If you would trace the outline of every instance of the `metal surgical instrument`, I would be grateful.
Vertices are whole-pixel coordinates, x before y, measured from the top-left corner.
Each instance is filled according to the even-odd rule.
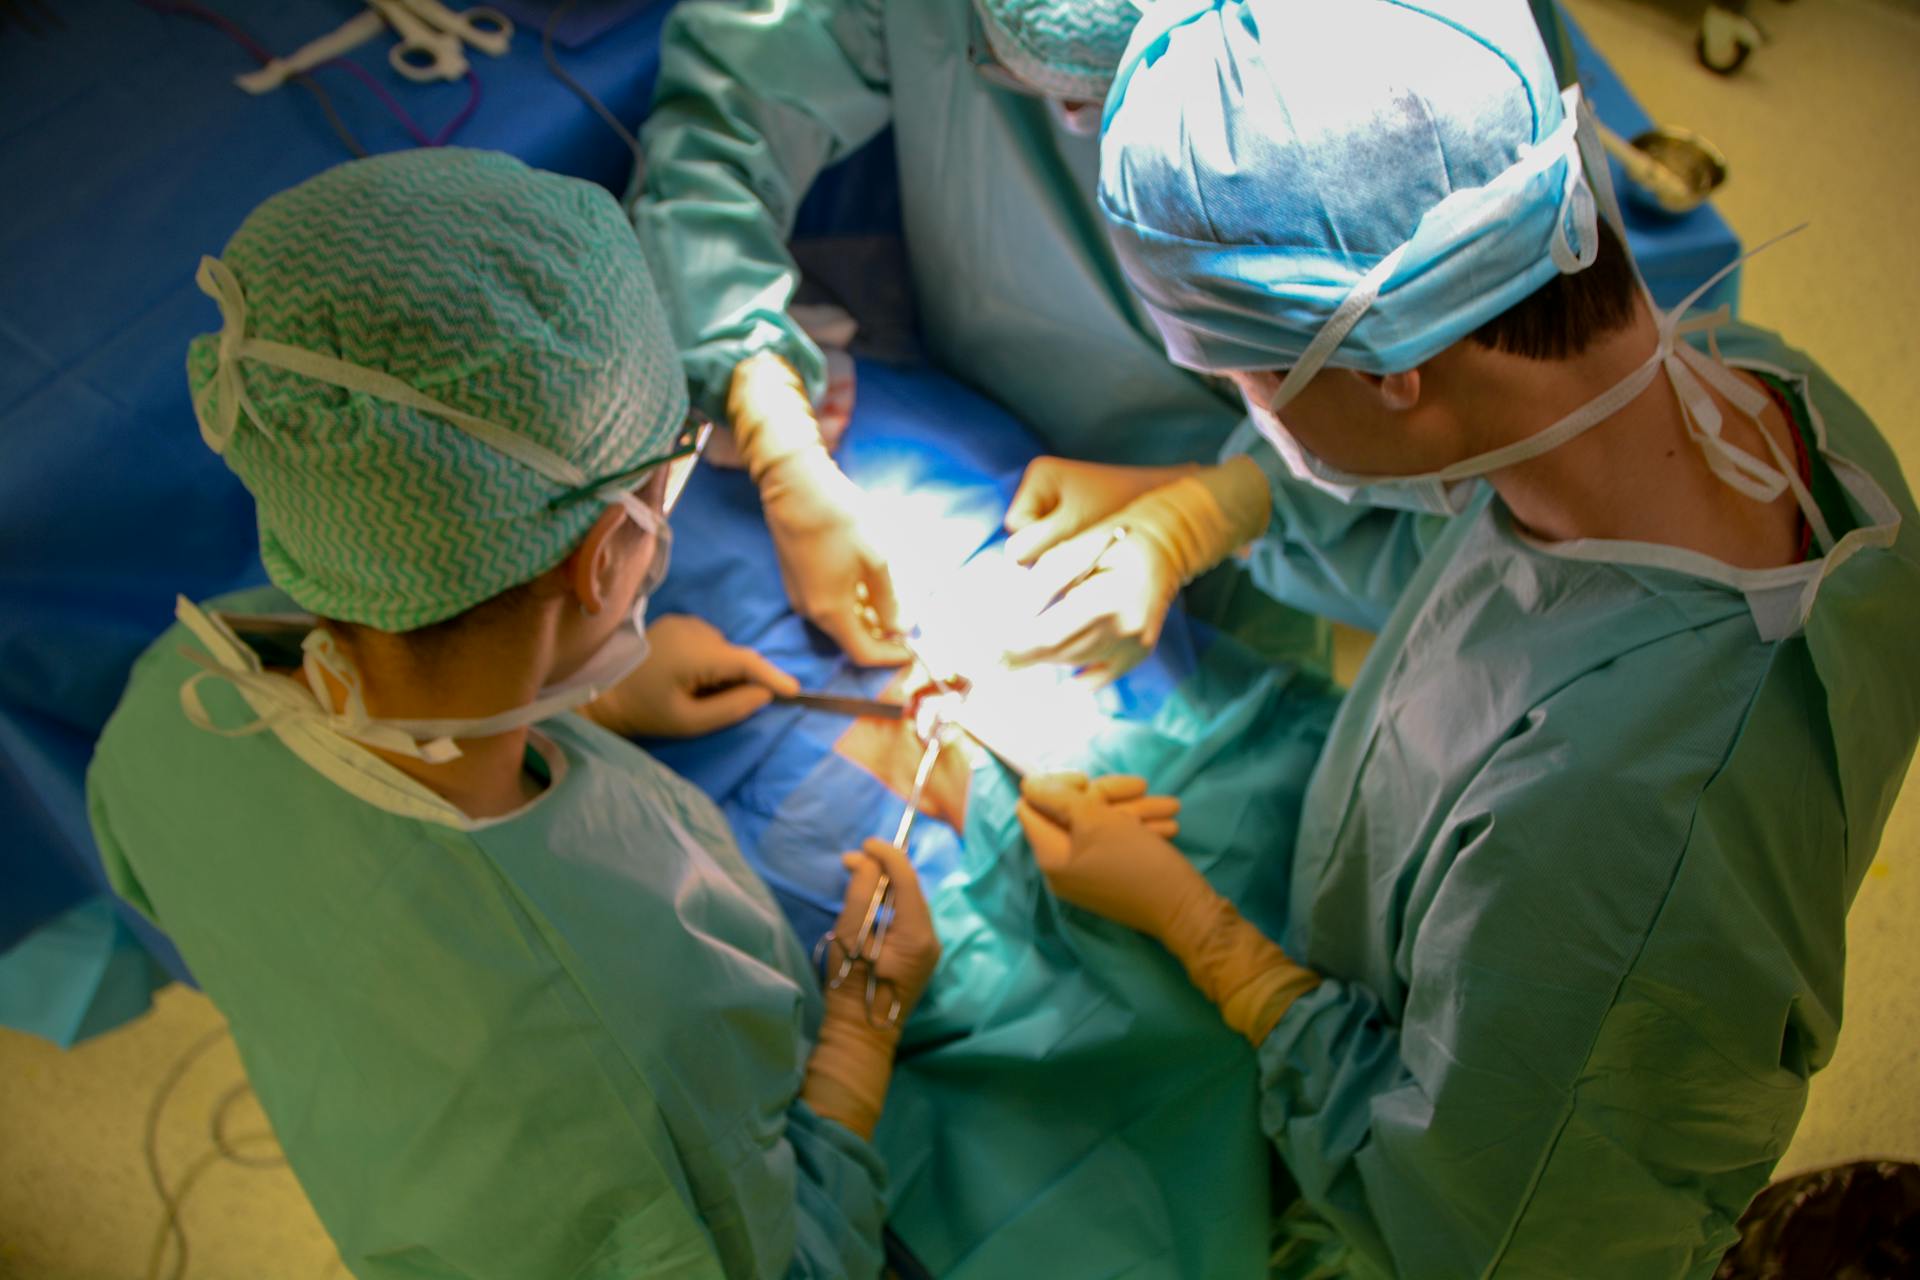
[[[908,704],[864,697],[809,691],[802,691],[791,694],[775,694],[773,700],[779,703],[794,705],[807,709],[859,718],[905,719],[912,709]]]
[[[877,964],[892,920],[892,879],[883,871],[878,879],[851,945],[841,941],[831,929],[815,948],[815,960],[824,970],[832,949],[837,946],[842,956],[836,969],[826,980],[827,990],[837,990],[848,980],[856,967],[864,964],[867,970],[864,994],[865,1014],[870,1025],[886,1029],[897,1025],[903,1005],[891,980],[878,975]],[[893,843],[904,851],[933,771],[944,745],[945,720],[936,712],[925,738],[926,743]],[[884,1000],[886,1007],[885,1017],[876,1017],[876,1007]]]
[[[1093,577],[1099,570],[1106,556],[1115,546],[1129,535],[1130,529],[1125,525],[1117,525],[1109,533],[1107,539],[1086,566],[1052,594],[1038,612],[1044,613],[1065,599],[1067,595]]]

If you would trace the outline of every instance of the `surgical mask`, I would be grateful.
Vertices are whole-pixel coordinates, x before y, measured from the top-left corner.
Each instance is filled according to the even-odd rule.
[[[185,654],[204,668],[181,689],[182,707],[195,726],[228,736],[239,736],[301,720],[366,746],[432,763],[445,763],[460,756],[457,740],[492,736],[536,723],[580,706],[600,696],[641,665],[650,651],[645,629],[649,598],[664,580],[670,563],[671,530],[662,517],[628,494],[621,504],[639,527],[655,535],[651,560],[627,616],[574,673],[542,686],[529,703],[484,717],[425,719],[371,717],[366,710],[359,671],[323,626],[312,628],[301,645],[306,692],[267,672],[249,652],[242,668],[187,650]],[[231,729],[215,725],[200,700],[196,685],[207,677],[223,678],[256,697],[248,699],[259,709],[263,700],[270,706],[255,721]],[[344,707],[334,712],[335,690],[344,690]],[[220,652],[211,635],[202,635],[210,652]],[[192,626],[183,600],[177,613]]]
[[[1049,112],[1059,127],[1071,135],[1086,137],[1098,135],[1104,105],[1100,102],[1088,102],[1070,103],[1060,99],[1049,97],[1046,101]]]
[[[1305,449],[1285,427],[1272,407],[1242,393],[1251,422],[1278,454],[1290,475],[1296,480],[1346,503],[1449,516],[1464,510],[1476,486],[1469,480],[1449,482],[1432,477],[1364,477],[1338,470]]]
[[[1298,443],[1280,420],[1279,410],[1299,388],[1290,374],[1265,406],[1248,399],[1249,416],[1295,478],[1346,502],[1449,515],[1460,514],[1472,498],[1475,478],[1542,456],[1613,416],[1642,393],[1663,372],[1681,405],[1687,432],[1717,479],[1758,502],[1771,502],[1790,489],[1824,550],[1834,543],[1824,519],[1793,462],[1759,422],[1769,401],[1719,360],[1681,340],[1687,333],[1712,332],[1732,318],[1727,306],[1694,318],[1687,314],[1699,298],[1750,257],[1783,239],[1782,235],[1757,246],[1716,272],[1670,311],[1653,310],[1658,321],[1656,348],[1640,366],[1596,397],[1544,429],[1518,441],[1426,473],[1404,476],[1364,476],[1342,471],[1313,456]],[[1708,388],[1717,391],[1753,422],[1772,458],[1769,462],[1727,442],[1722,435],[1723,416]],[[1600,193],[1614,214],[1610,187]]]

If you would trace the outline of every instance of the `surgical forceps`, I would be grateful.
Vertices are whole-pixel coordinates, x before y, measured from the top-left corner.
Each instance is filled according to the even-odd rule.
[[[891,980],[880,976],[876,968],[893,916],[891,877],[883,871],[875,886],[851,947],[829,930],[815,947],[815,961],[825,975],[826,961],[836,945],[842,954],[837,970],[825,981],[828,990],[838,990],[861,964],[867,969],[864,994],[865,1015],[870,1025],[884,1029],[896,1027],[903,1005]],[[926,744],[892,843],[904,851],[934,768],[944,746],[945,719],[936,711],[924,739]],[[884,995],[887,1006],[886,1017],[877,1019],[874,1011]]]

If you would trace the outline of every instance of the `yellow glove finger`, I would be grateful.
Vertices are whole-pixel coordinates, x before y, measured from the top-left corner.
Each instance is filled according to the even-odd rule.
[[[1050,600],[1084,574],[1108,550],[1112,531],[1110,525],[1102,523],[1072,532],[1074,536],[1058,539],[1033,561],[1030,567],[1036,596],[1042,600]],[[1011,555],[1012,538],[1009,543]]]
[[[896,897],[904,897],[916,902],[923,902],[917,870],[904,850],[880,838],[872,837],[863,842],[862,852],[880,866],[891,879]]]
[[[1009,537],[1004,548],[1004,554],[1022,566],[1031,567],[1045,555],[1085,527],[1064,506],[1047,517],[1029,525]]]
[[[1016,816],[1033,851],[1036,864],[1044,874],[1049,874],[1065,866],[1071,859],[1071,836],[1065,827],[1054,822],[1032,803],[1022,799],[1016,806]]]
[[[874,559],[862,563],[863,577],[856,586],[856,599],[862,609],[863,621],[871,620],[883,635],[902,634],[909,628],[896,595],[889,567],[884,562]],[[899,649],[898,645],[886,642],[890,649]]]
[[[1088,782],[1084,775],[1073,773],[1058,773],[1025,778],[1021,784],[1021,793],[1024,800],[1032,805],[1039,813],[1058,826],[1070,829],[1074,805],[1087,795]]]
[[[1017,533],[1055,511],[1060,504],[1063,474],[1053,459],[1042,457],[1029,463],[1004,519],[1004,526],[1009,533]]]
[[[1180,801],[1173,797],[1154,795],[1146,795],[1115,803],[1115,808],[1142,822],[1160,821],[1174,818],[1180,811]]]
[[[740,684],[707,694],[683,693],[679,699],[681,706],[679,725],[683,736],[699,736],[726,728],[743,721],[769,704],[773,695],[767,688],[756,684]]]
[[[841,860],[849,872],[849,881],[843,900],[843,908],[835,931],[842,933],[842,941],[850,946],[861,923],[882,871],[882,866],[878,861],[861,851],[843,853]]]
[[[798,691],[799,683],[796,678],[781,670],[753,649],[724,643],[697,671],[698,689],[717,691],[741,684],[756,686],[775,693],[790,694]]]
[[[849,598],[846,604],[810,614],[807,620],[835,641],[851,660],[862,666],[897,666],[907,661],[909,655],[899,644],[876,635],[863,618],[858,606]]]
[[[1148,784],[1144,778],[1136,775],[1118,774],[1108,774],[1093,780],[1092,785],[1108,803],[1118,803],[1136,799],[1147,794]]]
[[[1098,693],[1132,670],[1149,656],[1150,650],[1133,640],[1124,638],[1112,646],[1101,660],[1081,664],[1073,678],[1074,686],[1090,693]]]
[[[1026,639],[1004,653],[1003,659],[1012,670],[1040,664],[1077,667],[1105,661],[1125,645],[1111,612],[1096,606],[1087,618],[1061,612],[1057,623],[1050,622],[1046,628],[1030,631]]]

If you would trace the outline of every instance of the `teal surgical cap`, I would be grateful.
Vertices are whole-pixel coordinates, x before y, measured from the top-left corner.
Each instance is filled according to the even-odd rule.
[[[1205,372],[1293,369],[1296,388],[1323,362],[1383,374],[1413,368],[1532,293],[1559,272],[1584,268],[1596,251],[1594,204],[1580,159],[1591,127],[1575,132],[1578,90],[1562,95],[1526,0],[1459,0],[1422,4],[1378,0],[1161,0],[1139,23],[1118,73],[1103,118],[1100,197],[1120,259],[1178,364]]]
[[[1115,71],[1144,5],[1136,0],[975,0],[994,58],[1023,81],[1051,97],[1065,101],[1097,103],[1105,99]]]
[[[402,632],[451,617],[560,563],[604,510],[595,487],[670,449],[688,407],[677,351],[633,229],[613,196],[595,185],[534,170],[503,154],[425,148],[342,164],[266,201],[247,218],[218,259],[203,259],[198,282],[219,304],[224,327],[191,342],[187,370],[202,435],[246,485],[256,503],[262,558],[271,579],[304,607],[326,617]]]

